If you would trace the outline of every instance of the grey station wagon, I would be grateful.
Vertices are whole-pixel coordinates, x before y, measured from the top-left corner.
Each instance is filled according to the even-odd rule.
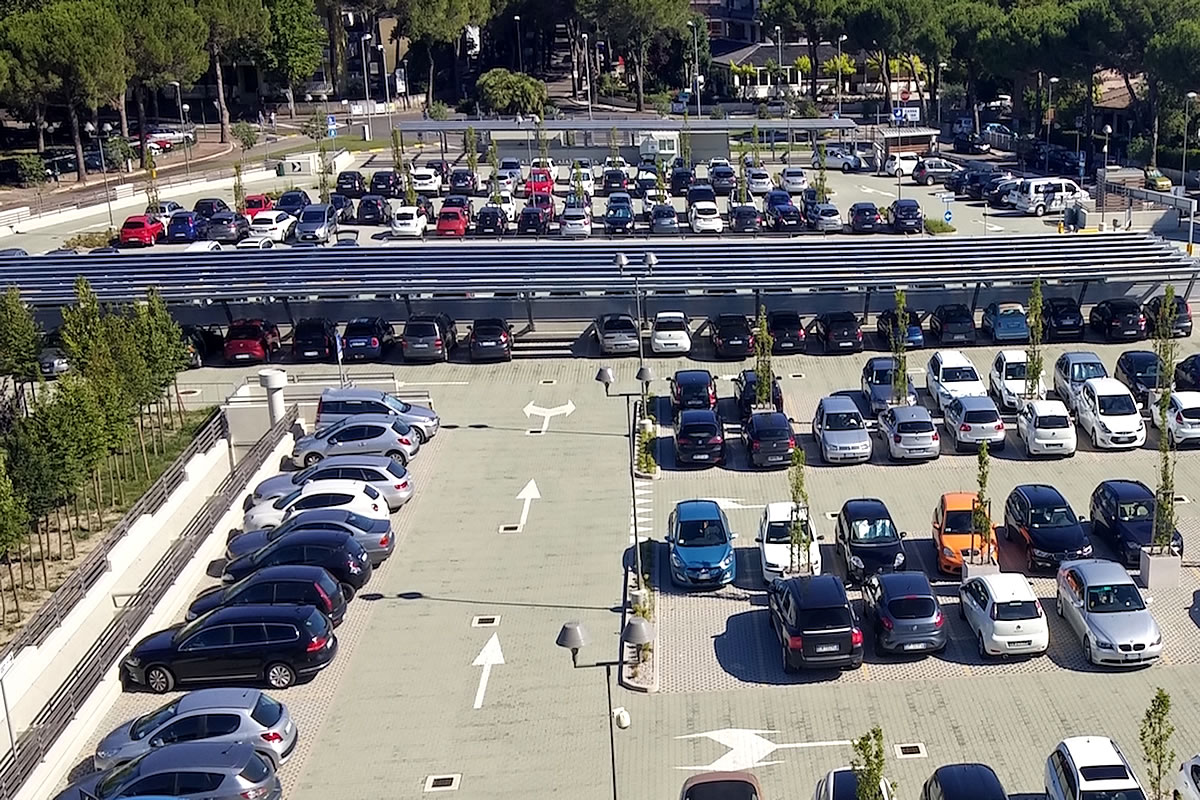
[[[330,388],[323,392],[317,409],[315,428],[320,429],[349,416],[360,414],[385,414],[395,416],[412,427],[422,445],[435,436],[440,426],[440,418],[432,409],[408,403],[379,390],[358,388]]]

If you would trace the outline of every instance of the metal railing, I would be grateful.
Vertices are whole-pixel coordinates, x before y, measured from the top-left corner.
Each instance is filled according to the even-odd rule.
[[[207,452],[218,440],[228,437],[228,424],[223,412],[216,408],[203,423],[188,446],[102,538],[101,542],[85,558],[18,632],[17,636],[0,651],[0,661],[28,646],[42,644],[109,568],[108,555],[140,517],[157,512],[171,494],[185,481],[187,463],[197,454]]]
[[[298,407],[292,406],[286,415],[260,438],[228,475],[144,580],[139,590],[121,609],[70,673],[70,677],[54,692],[27,729],[18,736],[15,749],[0,760],[0,797],[11,798],[30,776],[117,660],[202,544],[231,506],[248,481],[289,432],[298,415]]]

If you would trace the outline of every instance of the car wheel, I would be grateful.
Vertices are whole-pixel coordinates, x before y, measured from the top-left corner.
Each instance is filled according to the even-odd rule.
[[[844,161],[841,167],[842,172],[847,174],[851,171],[850,164]]]
[[[1044,216],[1046,211],[1045,206],[1041,205],[1035,206],[1035,216],[1040,217]]]
[[[295,671],[287,664],[276,662],[268,666],[265,673],[267,683],[274,689],[286,689],[295,683],[296,677]]]
[[[351,585],[347,583],[341,583],[341,589],[346,601],[352,600],[356,593],[356,589]]]
[[[793,674],[797,672],[797,670],[791,662],[789,655],[789,649],[786,644],[781,642],[780,648],[781,650],[781,662],[783,670],[786,674]]]
[[[1061,593],[1056,592],[1056,597],[1055,610],[1058,617],[1063,617],[1063,605]]]
[[[147,669],[146,676],[146,684],[151,691],[157,694],[163,694],[170,691],[174,688],[176,680],[172,672],[165,666],[156,665]]]
[[[928,176],[925,181],[925,186],[933,186],[935,182],[934,176]]]
[[[416,426],[412,426],[412,430],[416,437],[420,445],[424,445],[428,442],[428,438],[425,434],[423,430]]]
[[[984,642],[984,639],[981,632],[977,634],[977,646],[978,654],[981,659],[986,659],[988,655]]]
[[[401,451],[392,451],[387,453],[387,456],[398,462],[401,466],[407,466],[407,456]]]
[[[1085,637],[1083,641],[1083,647],[1087,661],[1091,665],[1096,666],[1097,664],[1089,637]]]
[[[967,618],[965,610],[965,606],[964,601],[961,595],[959,595],[958,611],[958,615],[961,620],[966,620]]]

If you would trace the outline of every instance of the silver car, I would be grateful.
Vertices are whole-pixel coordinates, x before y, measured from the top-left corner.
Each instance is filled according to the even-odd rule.
[[[1062,562],[1057,573],[1056,612],[1065,619],[1082,643],[1088,662],[1094,665],[1105,664],[1137,665],[1158,659],[1162,653],[1162,636],[1159,627],[1147,608],[1140,591],[1124,567],[1116,562],[1099,559]]]
[[[380,390],[353,388],[328,388],[322,393],[317,411],[315,425],[318,430],[353,415],[364,414],[379,414],[395,416],[412,427],[421,444],[426,443],[436,435],[440,427],[440,417],[430,408],[410,404]]]
[[[258,751],[269,758],[276,769],[288,760],[298,741],[298,730],[286,706],[257,689],[247,688],[210,688],[187,693],[144,715],[121,724],[99,742],[93,760],[96,770],[104,770],[129,761],[154,749],[187,741],[251,742]]]
[[[1109,373],[1102,360],[1095,353],[1083,351],[1070,351],[1062,355],[1056,360],[1054,370],[1054,391],[1072,413],[1076,412],[1079,395],[1085,382],[1090,379],[1108,377]]]
[[[395,416],[376,414],[361,414],[346,418],[341,421],[295,440],[291,460],[298,468],[311,466],[330,456],[341,455],[383,455],[405,464],[420,450],[420,441],[407,424]]]
[[[627,314],[606,314],[597,318],[594,323],[594,330],[600,345],[601,354],[625,354],[638,352],[640,333],[633,317]]]
[[[966,396],[951,400],[944,410],[944,423],[948,437],[952,440],[956,451],[960,452],[969,447],[977,447],[986,440],[991,451],[1000,451],[1004,449],[1006,436],[1005,425],[993,400],[985,396]]]
[[[86,798],[114,798],[141,795],[152,786],[172,787],[171,797],[180,800],[242,800],[249,797],[258,800],[281,800],[282,787],[270,759],[262,755],[249,743],[194,741],[157,748],[122,765],[100,772],[93,773],[70,785],[56,796],[54,800],[80,800]]]
[[[301,471],[281,473],[263,481],[256,486],[252,496],[247,499],[247,506],[288,494],[299,486],[312,481],[340,479],[361,480],[373,486],[387,502],[390,511],[396,511],[412,497],[414,490],[414,483],[403,464],[387,456],[347,454],[328,457]]]
[[[856,463],[869,461],[872,454],[872,441],[862,416],[853,400],[847,396],[832,395],[824,398],[819,402],[812,424],[813,435],[818,444],[822,462]]]
[[[277,527],[251,530],[236,534],[228,540],[224,559],[229,562],[260,549],[280,537],[296,531],[319,530],[339,531],[350,535],[366,550],[373,567],[378,566],[394,551],[396,538],[392,533],[390,517],[368,517],[348,509],[334,508],[318,508],[293,514]]]
[[[888,448],[889,458],[894,461],[904,459],[937,459],[940,455],[940,438],[928,410],[923,406],[902,406],[885,410],[878,418],[878,431]]]
[[[816,205],[809,210],[806,220],[808,227],[812,230],[824,232],[841,232],[844,228],[844,222],[836,206],[829,203],[822,203]]]
[[[868,358],[861,374],[861,389],[864,399],[867,403],[871,414],[878,415],[895,404],[894,376],[896,359],[886,356]],[[903,405],[913,406],[917,404],[917,393],[911,378],[907,378],[907,387]]]
[[[295,235],[298,241],[309,241],[326,243],[335,238],[338,231],[337,210],[332,204],[324,203],[310,204],[300,212],[299,220],[295,227]]]

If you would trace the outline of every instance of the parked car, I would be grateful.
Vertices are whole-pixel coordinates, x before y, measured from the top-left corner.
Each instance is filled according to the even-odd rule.
[[[820,343],[822,352],[861,352],[864,347],[861,320],[853,312],[843,311],[837,311],[819,314],[814,321],[813,338]]]
[[[292,357],[295,361],[318,360],[330,360],[336,358],[338,330],[335,324],[325,317],[301,319],[294,327],[292,338]]]
[[[189,355],[188,367],[194,369],[215,362],[218,356],[222,354],[224,343],[224,334],[218,326],[205,326],[184,325],[180,327],[181,338]]]
[[[689,226],[692,232],[697,234],[704,233],[712,233],[721,234],[724,229],[724,222],[714,201],[698,201],[691,205],[688,213],[689,221]]]
[[[750,464],[755,467],[769,467],[786,468],[790,466],[796,443],[795,435],[787,416],[779,411],[753,413],[741,427],[742,440],[748,454]]]
[[[312,203],[311,199],[305,190],[289,190],[280,195],[275,204],[277,210],[285,212],[294,217],[298,218],[303,209]]]
[[[1174,378],[1176,389],[1180,391],[1195,391],[1200,390],[1200,354],[1194,354],[1182,360],[1176,368]]]
[[[407,320],[400,341],[403,356],[406,361],[448,361],[451,353],[458,345],[457,330],[455,320],[443,313],[413,315]]]
[[[517,234],[531,234],[539,236],[550,235],[550,216],[545,209],[534,206],[526,206],[521,209],[517,219]]]
[[[896,360],[890,356],[876,356],[868,359],[862,370],[860,386],[864,399],[871,414],[877,416],[893,406],[917,406],[918,400],[915,386],[911,378],[906,379],[907,387],[903,398],[896,398],[895,380]]]
[[[1064,562],[1058,569],[1056,585],[1056,612],[1068,622],[1070,628],[1080,640],[1089,663],[1095,665],[1140,665],[1155,660],[1161,655],[1163,647],[1162,635],[1135,582],[1120,563],[1100,559]]]
[[[194,212],[181,211],[173,214],[168,224],[166,236],[167,240],[174,243],[185,242],[194,242],[207,239],[208,231],[208,218]]]
[[[928,411],[923,405],[889,407],[879,415],[877,429],[888,450],[889,459],[893,461],[908,459],[921,459],[936,460],[940,455],[940,437]]]
[[[1175,313],[1167,323],[1174,337],[1187,337],[1191,336],[1193,326],[1190,306],[1185,298],[1176,296],[1174,300]],[[1143,308],[1143,313],[1148,331],[1153,334],[1156,329],[1164,300],[1163,296],[1156,296],[1148,301]]]
[[[367,182],[365,177],[360,171],[341,171],[337,176],[335,184],[335,191],[349,198],[360,199],[367,191]]]
[[[808,188],[808,180],[806,172],[802,167],[796,166],[789,166],[783,168],[780,174],[780,188],[792,195],[801,193]]]
[[[1091,352],[1077,351],[1068,351],[1056,360],[1054,370],[1054,389],[1058,398],[1062,400],[1072,413],[1076,412],[1083,386],[1090,379],[1108,377],[1107,369],[1100,357]]]
[[[495,359],[511,361],[512,357],[513,339],[512,328],[507,320],[500,318],[480,318],[474,320],[469,330],[468,343],[469,355],[472,361]]]
[[[651,233],[660,234],[676,234],[680,231],[677,212],[672,206],[665,204],[658,204],[651,209],[650,228]]]
[[[1134,398],[1140,408],[1156,405],[1160,392],[1159,382],[1162,374],[1162,362],[1155,352],[1147,350],[1131,350],[1124,352],[1118,357],[1113,377],[1128,387]]]
[[[222,576],[223,584],[233,584],[260,570],[271,566],[297,564],[316,566],[326,569],[340,585],[345,598],[348,602],[366,585],[372,574],[371,557],[354,536],[335,530],[306,529],[294,531],[271,541],[262,548],[226,563]],[[357,483],[350,481],[335,481],[326,483]]]
[[[873,232],[882,230],[883,221],[875,204],[871,202],[860,202],[852,205],[849,210],[848,215],[850,231],[854,233]]]
[[[1095,449],[1138,449],[1146,442],[1146,427],[1133,395],[1125,385],[1112,378],[1095,378],[1085,381],[1077,399],[1075,410],[1079,427],[1089,434]]]
[[[930,334],[938,339],[940,343],[959,342],[971,344],[976,343],[976,332],[974,316],[971,310],[965,304],[944,304],[936,307],[929,320],[930,324]]]
[[[344,620],[347,602],[340,585],[324,567],[300,564],[286,564],[260,569],[235,584],[214,586],[202,591],[187,609],[185,620],[190,622],[218,608],[243,605],[306,605],[313,606],[329,617],[335,628]]]
[[[709,180],[713,189],[718,195],[727,196],[731,195],[737,187],[737,174],[729,165],[721,165],[709,170]],[[804,178],[803,170],[799,170],[799,178]],[[792,180],[797,180],[794,176]],[[794,170],[799,168],[790,168]]]
[[[992,179],[987,185],[984,198],[990,208],[1001,209],[1010,209],[1016,207],[1012,196],[1019,186],[1021,181],[1010,177],[1000,176]]]
[[[155,748],[130,762],[88,775],[70,784],[55,800],[75,800],[79,798],[139,798],[143,800],[156,800],[154,793],[169,789],[174,797],[183,800],[239,800],[247,795],[264,800],[281,800],[282,788],[271,761],[248,742],[188,741],[168,747]],[[216,665],[225,666],[228,662],[224,659],[213,659]],[[201,669],[208,665],[201,661]]]
[[[400,197],[403,193],[403,183],[400,177],[396,172],[389,170],[375,171],[371,176],[369,186],[369,193],[388,198]]]
[[[144,212],[146,216],[151,217],[163,224],[164,228],[168,226],[171,218],[175,213],[187,210],[182,205],[174,201],[160,201],[157,205],[149,205]]]
[[[502,236],[509,231],[509,220],[504,210],[498,206],[486,205],[476,214],[476,234]]]
[[[347,324],[343,336],[343,357],[347,360],[377,360],[385,357],[395,344],[395,335],[393,325],[381,317],[361,317],[350,320]]]
[[[685,354],[689,353],[691,349],[691,339],[690,324],[686,315],[677,311],[660,311],[655,316],[651,331],[650,339],[651,351],[656,354],[680,353]]]
[[[1027,352],[1019,350],[1004,350],[997,354],[993,361],[989,374],[989,394],[996,399],[1001,407],[1006,410],[1010,409],[1019,410],[1026,401],[1044,399],[1047,393],[1045,385],[1039,376],[1036,387],[1030,384],[1027,368]]]
[[[282,496],[257,501],[244,511],[243,529],[248,530],[275,527],[289,516],[300,511],[318,508],[346,508],[367,516],[386,515],[386,504],[381,498],[380,492],[361,480],[333,479],[301,484]],[[322,457],[355,451],[354,440],[339,438],[354,434],[354,426],[346,425],[314,442],[303,436],[296,444],[296,448],[306,453],[321,452],[321,446],[325,447]],[[371,435],[364,438],[370,445],[364,452],[377,453],[380,447],[374,442],[376,427],[363,423]],[[401,422],[388,419],[382,426],[404,426]],[[313,437],[320,437],[322,432],[317,432]]]
[[[819,458],[822,463],[837,462],[841,463],[848,462],[857,463],[870,461],[872,453],[872,442],[861,414],[853,399],[844,395],[830,395],[819,401],[812,423],[812,433],[818,445]]]
[[[395,539],[389,517],[368,517],[343,508],[318,508],[293,514],[281,524],[272,528],[245,531],[232,536],[227,542],[224,556],[227,562],[231,562],[243,556],[254,553],[280,538],[297,532],[311,530],[339,532],[353,537],[367,552],[373,566],[379,564],[393,551]],[[354,455],[347,457],[357,459],[359,464],[372,463],[374,459],[383,459],[387,457]],[[393,467],[387,466],[388,471],[394,471]],[[391,459],[392,464],[399,464]]]
[[[932,523],[933,542],[937,555],[937,567],[940,573],[955,575],[962,573],[964,563],[991,564],[995,559],[994,544],[987,544],[976,527],[974,516],[979,499],[975,492],[950,492],[942,495],[934,511]],[[989,520],[988,525],[993,528],[991,541],[995,543],[994,527]],[[982,511],[988,513],[986,507]]]
[[[634,233],[636,227],[632,207],[622,204],[614,205],[610,204],[606,211],[604,218],[604,225],[605,233],[609,235]]]
[[[947,764],[938,768],[923,786],[920,800],[1005,800],[1009,795],[990,766],[978,763]]]
[[[898,333],[902,333],[906,349],[918,349],[924,347],[925,339],[921,323],[921,318],[918,312],[910,310],[906,311],[907,321],[903,331],[897,331],[897,311],[893,309],[887,309],[879,314],[876,319],[876,334],[885,348],[891,349],[893,345],[893,339]]]
[[[330,203],[316,203],[308,206],[301,212],[295,230],[297,240],[324,243],[336,238],[338,230],[338,210]]]
[[[1192,391],[1171,392],[1167,405],[1166,422],[1166,434],[1169,446],[1173,449],[1200,441],[1200,392]],[[1150,415],[1152,424],[1161,431],[1162,427],[1159,410],[1153,409]]]
[[[861,158],[850,150],[834,146],[826,146],[822,148],[818,147],[814,152],[811,165],[814,170],[827,169],[839,169],[845,173],[861,170],[864,166]]]
[[[440,419],[437,413],[430,408],[409,403],[378,389],[349,387],[345,388],[328,388],[323,391],[319,401],[314,425],[319,430],[355,415],[364,414],[377,414],[395,416],[410,426],[418,445],[425,444],[436,435],[440,427]]]
[[[1008,302],[1002,303],[993,302],[986,307],[982,315],[980,327],[983,333],[997,343],[1008,341],[1025,342],[1029,340],[1030,332],[1025,310],[1021,304]]]
[[[1126,298],[1104,300],[1092,307],[1089,317],[1089,324],[1092,330],[1104,336],[1109,342],[1118,339],[1140,339],[1145,335],[1148,321],[1136,301]]]
[[[479,180],[477,175],[469,169],[461,169],[453,169],[449,178],[449,186],[451,191],[457,194],[464,194],[469,196],[477,194],[479,190]]]
[[[210,220],[215,214],[231,210],[224,200],[217,198],[205,198],[197,201],[193,207],[193,213]]]
[[[251,234],[251,223],[243,215],[232,212],[220,212],[211,216],[208,234],[208,239],[226,244],[236,244]]]
[[[1084,320],[1078,304],[1074,299],[1063,297],[1052,297],[1046,299],[1043,310],[1044,332],[1047,340],[1071,338],[1084,338]]]
[[[991,150],[991,145],[981,135],[974,133],[964,133],[959,135],[954,138],[953,145],[954,152],[962,154],[975,155],[988,154]]]
[[[356,215],[355,206],[353,200],[344,194],[336,193],[330,194],[330,203],[334,208],[336,212],[336,219],[339,224],[353,224],[356,219]]]
[[[633,317],[627,314],[602,314],[593,322],[593,329],[599,343],[600,352],[604,354],[625,354],[638,352],[640,348],[639,341],[641,334]]]
[[[1098,736],[1081,736],[1066,739],[1059,743],[1046,762],[1044,783],[1046,800],[1082,800],[1096,796],[1133,799],[1146,796],[1127,759],[1112,740]]]
[[[874,631],[876,653],[934,653],[943,651],[949,641],[941,609],[933,589],[925,575],[918,571],[878,574],[868,577],[863,584],[864,617]]]
[[[669,518],[666,538],[670,576],[673,585],[688,588],[716,588],[732,583],[736,576],[736,562],[734,557],[733,542],[737,535],[730,527],[724,511],[713,500],[690,500],[677,503]]]
[[[894,177],[900,177],[913,174],[921,160],[918,154],[909,152],[895,152],[888,155],[883,167],[885,174]]]
[[[128,217],[123,223],[119,233],[118,240],[120,246],[126,246],[136,244],[144,246],[152,246],[164,237],[165,231],[163,223],[154,217],[143,215]]]
[[[833,575],[814,575],[771,582],[767,593],[771,627],[775,632],[781,651],[781,660],[784,671],[790,673],[806,668],[832,668],[858,669],[863,663],[863,634],[842,582]]]
[[[738,408],[738,422],[743,425],[749,421],[754,410],[758,405],[757,396],[758,373],[754,370],[743,370],[734,377],[734,399]],[[784,400],[782,388],[777,376],[772,375],[771,388],[768,401],[762,405],[772,408],[782,415],[784,407]]]
[[[443,207],[438,217],[436,231],[439,236],[448,236],[462,238],[466,236],[469,223],[467,216],[461,208],[449,208]],[[360,202],[360,213],[362,204]]]
[[[722,463],[725,458],[725,440],[722,426],[714,410],[706,408],[689,408],[676,413],[673,427],[675,460],[678,465],[688,464],[713,465]]]
[[[276,242],[284,242],[293,236],[297,220],[287,212],[276,209],[271,209],[258,213],[250,223],[250,234],[268,238]]]
[[[1027,578],[1018,572],[1000,572],[975,576],[963,582],[959,588],[959,616],[966,621],[980,657],[1020,655],[1044,655],[1049,645],[1048,627],[1044,612]]]
[[[298,467],[310,467],[331,456],[352,454],[363,455],[383,455],[405,464],[418,452],[421,443],[412,434],[410,425],[396,416],[385,414],[364,413],[343,419],[297,439],[293,448],[291,460]],[[273,511],[264,511],[265,518],[277,519],[287,508],[280,508]],[[247,519],[244,528],[269,527]],[[326,507],[319,504],[308,504],[314,507]]]
[[[1137,568],[1140,564],[1141,550],[1151,544],[1154,525],[1156,496],[1151,489],[1139,481],[1128,479],[1103,480],[1091,494],[1090,509],[1093,535],[1106,540],[1120,561],[1130,568]],[[1169,547],[1171,552],[1181,556],[1183,552],[1183,538],[1176,529],[1170,538]]]
[[[1061,401],[1040,399],[1025,403],[1017,416],[1017,437],[1023,443],[1026,456],[1031,458],[1035,455],[1056,455],[1070,457],[1075,454],[1077,447],[1077,436],[1066,406]]]
[[[897,530],[883,501],[872,498],[846,500],[838,516],[835,529],[835,550],[849,580],[860,583],[871,575],[905,569],[905,556],[901,540],[908,535]]]
[[[898,233],[922,233],[924,229],[924,214],[920,205],[915,199],[904,198],[893,201],[889,206],[886,212],[887,222],[892,231]]]
[[[683,167],[671,170],[669,185],[670,194],[675,197],[685,197],[695,178],[694,171],[689,168]]]
[[[1080,519],[1060,492],[1052,486],[1041,484],[1024,484],[1014,488],[1006,500],[1004,515],[1006,540],[1017,543],[1018,548],[1025,551],[1027,569],[1031,572],[1038,569],[1056,569],[1063,562],[1092,556],[1092,546],[1080,523]]]
[[[680,793],[680,800],[704,800],[708,798],[758,798],[763,795],[757,779],[753,774],[746,772],[719,771],[694,775],[686,778]]]
[[[223,355],[227,362],[270,361],[281,348],[281,339],[277,324],[258,319],[239,319],[230,324],[223,347]]]
[[[559,220],[559,232],[561,237],[576,237],[585,238],[590,237],[592,230],[592,218],[590,210],[583,208],[565,208]]]
[[[745,316],[738,314],[721,314],[714,320],[710,320],[709,325],[714,352],[718,358],[743,359],[754,355],[755,337]]]
[[[291,493],[298,487],[313,482],[343,479],[364,482],[377,490],[393,513],[410,500],[414,492],[414,485],[402,461],[388,456],[378,456],[350,452],[342,455],[330,456],[303,470],[284,472],[260,482],[246,502],[253,505],[282,497]],[[373,551],[373,564],[382,561],[391,551],[391,546],[375,547],[373,537],[360,541],[369,552]]]
[[[428,228],[428,217],[416,206],[402,206],[394,211],[390,223],[390,235],[395,238],[423,238]]]
[[[527,205],[531,205],[545,210],[549,216],[552,223],[556,218],[556,211],[553,196],[550,192],[539,192],[531,195],[527,195]]]
[[[941,183],[957,169],[953,164],[941,158],[926,158],[918,161],[911,173],[912,179],[914,183],[930,186]]]
[[[684,410],[694,409],[711,410],[715,412],[718,402],[715,379],[708,370],[688,369],[678,371],[669,379],[672,413],[673,418]]]
[[[991,452],[999,452],[1004,450],[1006,445],[1006,427],[993,400],[986,395],[965,395],[954,398],[943,406],[944,423],[947,434],[957,453],[969,448],[976,448],[986,441]]]
[[[437,196],[441,194],[443,188],[440,175],[433,169],[428,167],[415,167],[408,173],[415,191],[428,195]]]
[[[806,343],[806,335],[805,326],[801,317],[796,311],[789,309],[777,309],[768,313],[767,318],[767,328],[772,338],[772,353],[783,353],[798,352],[804,350]]]

